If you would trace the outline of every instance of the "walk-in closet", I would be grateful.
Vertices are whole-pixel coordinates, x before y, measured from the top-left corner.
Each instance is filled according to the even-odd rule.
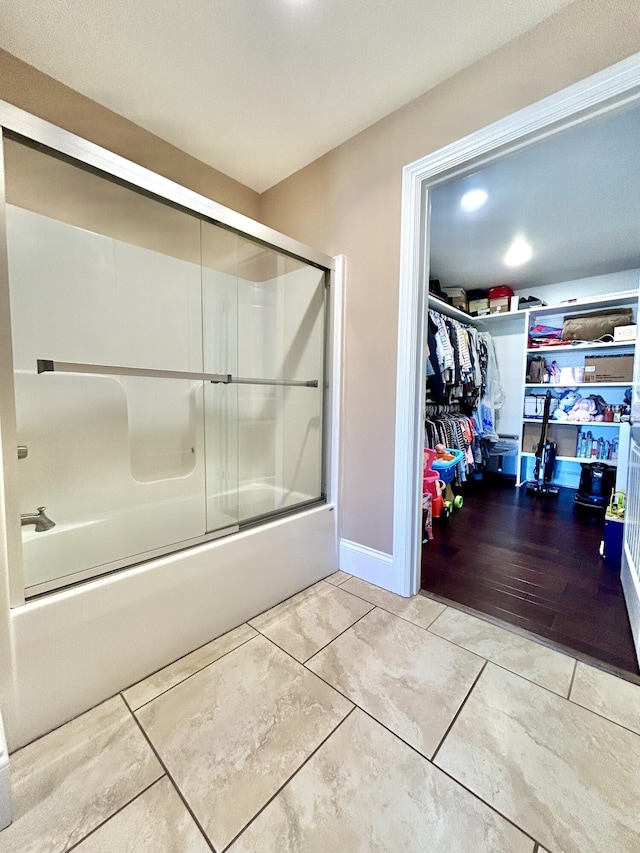
[[[535,144],[430,189],[427,223],[429,298],[424,317],[428,351],[424,372],[424,474],[422,484],[423,536],[421,588],[429,594],[455,603],[612,667],[638,675],[638,663],[621,578],[625,531],[628,556],[638,522],[633,416],[640,258],[640,109],[621,110]]]

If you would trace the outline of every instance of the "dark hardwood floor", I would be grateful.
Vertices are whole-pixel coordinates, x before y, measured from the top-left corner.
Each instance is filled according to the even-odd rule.
[[[502,479],[466,484],[463,509],[454,512],[449,522],[434,521],[434,539],[423,546],[422,589],[522,628],[574,650],[635,674],[639,672],[618,571],[600,559],[598,548],[603,535],[603,515],[574,507],[572,490],[562,488],[559,497],[536,498]]]

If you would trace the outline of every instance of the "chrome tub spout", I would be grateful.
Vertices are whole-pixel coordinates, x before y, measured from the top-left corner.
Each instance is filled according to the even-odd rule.
[[[42,506],[37,508],[37,512],[33,513],[21,514],[21,526],[33,524],[35,527],[35,532],[43,532],[54,527],[55,523],[45,515],[46,507]]]

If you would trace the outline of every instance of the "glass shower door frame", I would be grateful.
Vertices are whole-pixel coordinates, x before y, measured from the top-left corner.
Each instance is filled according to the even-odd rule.
[[[326,293],[335,268],[334,259],[178,184],[5,102],[0,101],[0,133],[21,142],[42,147],[52,153],[151,196],[270,248],[324,271]],[[6,229],[6,207],[3,148],[0,144],[0,298],[0,369],[3,379],[0,385],[0,442],[2,450],[3,489],[0,499],[6,519],[6,539],[0,546],[9,567],[9,594],[11,607],[22,605],[25,601],[18,481],[19,477],[10,313]],[[197,538],[137,555],[129,559],[74,574],[71,583],[89,579],[117,569],[136,564],[236,532],[240,526],[236,525]],[[328,421],[331,405],[326,399],[329,380],[327,369],[331,357],[328,351],[330,324],[325,322],[323,403],[321,498],[293,508],[288,512],[294,513],[325,499],[328,469],[327,460],[330,431]],[[67,583],[53,582],[31,590],[28,597],[64,587]],[[236,377],[235,382],[250,382],[252,377]],[[227,383],[231,377],[222,377],[208,380]],[[328,309],[329,299],[325,299],[325,313]],[[252,519],[251,524],[262,520]]]

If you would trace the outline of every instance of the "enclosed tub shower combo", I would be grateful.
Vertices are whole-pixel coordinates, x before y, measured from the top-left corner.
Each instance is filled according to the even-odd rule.
[[[3,104],[4,217],[6,234],[2,422],[7,555],[10,603],[19,610],[60,595],[65,588],[76,597],[95,580],[174,562],[165,597],[182,582],[189,590],[189,551],[246,535],[256,581],[249,575],[233,590],[234,547],[194,552],[199,580],[187,597],[224,594],[232,603],[224,617],[201,626],[172,653],[167,645],[163,657],[175,657],[198,641],[210,637],[335,569],[335,523],[322,515],[320,548],[314,531],[306,530],[313,570],[287,568],[268,585],[269,561],[280,559],[315,510],[327,510],[327,425],[331,417],[328,380],[331,365],[327,352],[333,260],[84,141]],[[149,600],[137,602],[153,614],[156,576],[149,574]],[[265,588],[244,607],[236,600],[257,583]],[[162,661],[160,651],[131,669],[132,674]],[[203,553],[217,581],[206,579]],[[116,588],[127,608],[124,580]],[[187,611],[175,618],[186,625]]]
[[[237,531],[239,526],[323,498],[322,464],[325,271],[125,187],[14,140],[5,140],[8,258],[15,384],[25,587],[28,596],[145,558],[156,552]]]

